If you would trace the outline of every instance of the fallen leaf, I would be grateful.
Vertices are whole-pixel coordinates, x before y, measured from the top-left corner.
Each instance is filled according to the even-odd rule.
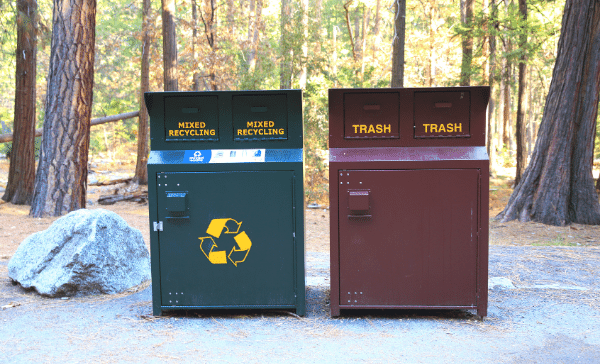
[[[13,308],[21,305],[19,304],[21,303],[12,303],[2,306],[1,307],[2,309]]]

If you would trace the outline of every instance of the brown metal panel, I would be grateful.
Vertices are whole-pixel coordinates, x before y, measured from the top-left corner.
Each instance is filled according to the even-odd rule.
[[[348,139],[370,139],[399,138],[398,128],[399,116],[399,97],[398,93],[379,93],[371,92],[362,94],[354,93],[344,94],[344,136]]]
[[[400,306],[431,307],[448,306],[476,307],[478,212],[478,195],[479,171],[475,169],[448,170],[349,170],[341,172],[339,188],[339,251],[340,270],[339,285],[339,304],[359,307],[386,306]],[[348,202],[348,189],[366,187],[371,190],[371,218],[359,220],[348,218],[342,209]]]
[[[470,91],[454,91],[450,92],[446,91],[430,91],[428,92],[414,92],[414,124],[415,128],[414,133],[415,138],[436,138],[459,137],[470,137]]]
[[[401,147],[467,146],[485,146],[486,118],[487,105],[489,100],[489,86],[472,86],[468,87],[424,88],[351,89],[329,89],[329,148],[368,148]],[[415,110],[413,105],[415,101],[415,94],[421,92],[432,92],[468,92],[470,96],[469,120],[478,122],[470,122],[468,136],[445,138],[415,138]],[[345,100],[351,95],[367,95],[369,94],[377,95],[394,94],[399,95],[398,130],[399,138],[349,138],[346,134],[346,124],[344,120],[345,110]],[[438,100],[440,109],[452,101]],[[355,104],[358,108],[362,107],[364,112],[369,112],[363,108],[369,103]],[[374,125],[383,123],[374,121]],[[370,102],[375,104],[375,100]]]

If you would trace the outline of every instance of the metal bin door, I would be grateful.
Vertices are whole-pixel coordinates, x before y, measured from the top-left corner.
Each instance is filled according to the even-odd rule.
[[[421,170],[354,170],[340,171],[339,199],[340,306],[410,306],[414,307],[471,306],[476,304],[477,249],[478,229],[478,199],[479,169],[427,169]],[[357,213],[354,199],[361,195],[358,191],[368,191],[368,203]]]
[[[285,305],[295,305],[294,278],[294,209],[293,205],[294,173],[290,171],[258,171],[254,172],[170,172],[157,174],[157,204],[159,220],[163,222],[163,229],[159,234],[161,294],[162,306],[219,307]]]

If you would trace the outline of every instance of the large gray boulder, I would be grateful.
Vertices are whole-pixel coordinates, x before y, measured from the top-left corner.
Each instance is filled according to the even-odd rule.
[[[26,288],[32,288],[43,295],[53,297],[108,293],[118,293],[150,279],[150,257],[140,231],[131,227],[117,214],[104,209],[86,210],[82,209],[70,213],[56,220],[48,229],[29,236],[21,243],[8,265],[9,277]]]

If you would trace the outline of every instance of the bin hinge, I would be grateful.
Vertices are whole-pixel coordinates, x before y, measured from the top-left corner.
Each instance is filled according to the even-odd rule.
[[[157,221],[153,222],[154,231],[163,231],[163,222],[161,221],[155,222]]]

